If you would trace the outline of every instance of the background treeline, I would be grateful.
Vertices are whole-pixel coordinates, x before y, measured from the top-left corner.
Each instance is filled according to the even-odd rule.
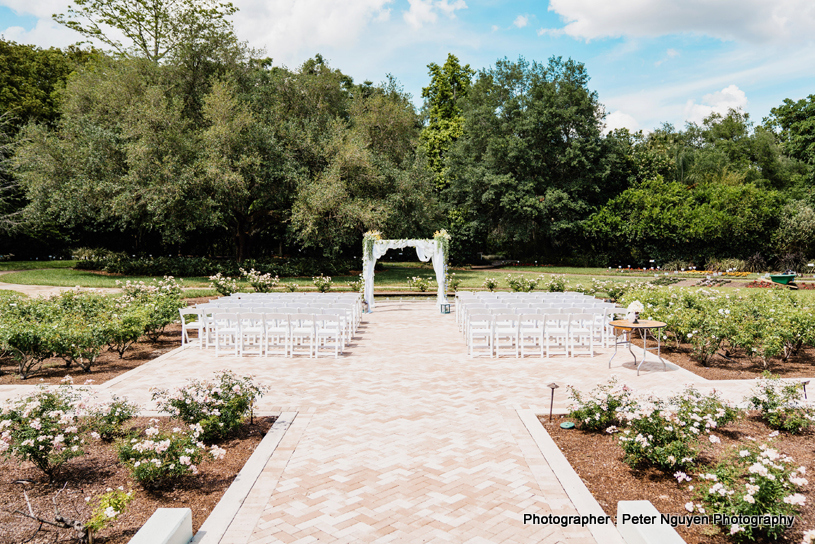
[[[383,83],[357,83],[317,55],[296,69],[281,67],[242,44],[226,24],[201,37],[177,40],[159,59],[135,49],[110,53],[92,49],[43,49],[0,40],[0,253],[22,258],[67,255],[68,248],[97,247],[134,254],[260,259],[275,256],[359,258],[363,232],[376,228],[390,238],[430,236],[442,227],[452,234],[451,252],[454,262],[475,262],[481,253],[543,263],[586,265],[635,265],[682,260],[702,265],[715,257],[800,265],[815,254],[815,95],[781,104],[759,125],[739,110],[708,117],[702,125],[664,126],[647,135],[620,130],[604,133],[604,110],[581,62],[554,57],[545,63],[503,60],[476,72],[450,55],[443,65],[431,64],[421,112],[391,75]]]

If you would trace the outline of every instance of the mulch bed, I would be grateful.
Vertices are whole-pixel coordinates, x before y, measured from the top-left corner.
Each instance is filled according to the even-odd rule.
[[[181,342],[181,325],[176,323],[167,326],[156,342],[152,342],[145,338],[131,346],[121,359],[115,351],[103,351],[99,356],[89,372],[84,371],[78,367],[66,368],[65,363],[60,357],[46,360],[40,368],[24,380],[19,377],[17,366],[12,357],[6,354],[0,358],[0,385],[24,385],[57,384],[67,375],[71,376],[76,384],[80,385],[90,380],[92,384],[98,385],[152,360],[180,346]],[[203,303],[218,297],[200,297],[186,300],[188,306]]]
[[[682,344],[676,349],[674,342],[670,342],[667,346],[663,344],[662,353],[667,360],[706,379],[713,380],[748,379],[759,377],[765,371],[759,358],[755,358],[752,362],[742,350],[734,350],[728,353],[720,352],[709,358],[705,366],[693,357],[691,344]],[[815,348],[805,347],[784,362],[777,358],[771,359],[769,371],[784,378],[815,377]],[[649,340],[649,350],[654,344]],[[815,391],[815,382],[812,389]]]
[[[43,518],[54,519],[52,497],[65,485],[57,501],[60,513],[69,518],[85,521],[90,518],[93,509],[85,501],[85,497],[96,497],[110,488],[122,487],[133,492],[134,497],[123,514],[94,538],[94,543],[115,544],[126,544],[157,508],[191,507],[193,530],[197,531],[272,425],[275,417],[255,418],[253,425],[248,420],[233,437],[219,444],[227,450],[223,460],[202,462],[198,475],[186,477],[164,488],[146,490],[131,477],[127,469],[117,462],[114,444],[93,440],[86,448],[86,455],[67,462],[51,484],[46,477],[30,463],[21,464],[13,459],[0,462],[0,538],[1,544],[75,542],[73,530],[44,527],[37,532],[38,522],[10,513],[16,510],[27,511],[23,490],[27,492],[34,512]],[[145,418],[138,418],[131,423],[133,427],[145,428],[149,421]],[[162,417],[161,427],[179,426],[179,422]]]
[[[679,485],[673,476],[653,468],[633,469],[623,462],[623,453],[614,435],[561,429],[558,424],[569,419],[564,416],[554,418],[550,424],[547,417],[541,417],[540,421],[606,513],[616,522],[617,502],[623,500],[650,500],[660,513],[686,515],[684,504],[697,498],[687,487],[698,484],[692,472],[693,481]],[[783,433],[772,441],[773,447],[793,458],[797,464],[807,467],[807,477],[811,483],[799,491],[807,497],[807,503],[801,510],[801,516],[778,543],[801,543],[803,531],[815,528],[815,484],[812,473],[815,468],[814,434],[809,432],[798,436]],[[736,443],[748,443],[747,436],[755,438],[759,444],[767,440],[772,430],[752,414],[714,433],[721,438],[721,444],[711,445],[699,459],[701,465],[711,463]],[[678,527],[677,531],[688,544],[720,544],[736,542],[718,527],[709,525],[686,527]]]
[[[167,326],[156,342],[151,342],[145,338],[134,344],[124,353],[124,357],[120,359],[118,353],[111,351],[103,351],[99,356],[89,372],[85,372],[79,367],[66,368],[65,363],[61,358],[52,358],[45,361],[41,367],[24,380],[19,377],[16,363],[11,356],[0,357],[0,385],[31,385],[59,383],[66,375],[70,375],[76,384],[83,384],[90,379],[92,384],[99,385],[117,376],[152,360],[180,346],[181,342],[181,330],[179,324],[172,324]]]

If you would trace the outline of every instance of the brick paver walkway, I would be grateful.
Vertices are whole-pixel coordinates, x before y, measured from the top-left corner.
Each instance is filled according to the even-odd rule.
[[[691,382],[704,391],[714,387],[734,399],[741,399],[750,385],[744,382],[709,382],[675,367],[664,373],[661,364],[646,364],[639,378],[631,361],[621,356],[608,371],[608,349],[596,357],[539,359],[469,358],[453,315],[440,315],[431,302],[383,302],[368,316],[348,354],[342,358],[297,359],[220,356],[191,347],[141,366],[119,381],[97,389],[126,396],[150,408],[150,386],[182,385],[186,377],[204,377],[224,367],[255,375],[272,389],[259,403],[259,411],[298,411],[297,416],[221,542],[225,544],[337,542],[573,543],[596,542],[586,528],[523,525],[522,514],[574,514],[578,513],[519,418],[518,409],[548,412],[551,381],[590,389],[615,374],[636,390],[668,394]],[[564,388],[557,390],[556,409],[566,408],[567,396]]]

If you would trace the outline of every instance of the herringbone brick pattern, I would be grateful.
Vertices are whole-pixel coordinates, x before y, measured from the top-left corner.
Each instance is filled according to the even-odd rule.
[[[125,395],[151,410],[150,387],[180,387],[188,377],[204,377],[226,367],[243,374],[252,374],[271,389],[258,404],[258,411],[300,411],[221,541],[225,544],[341,542],[570,543],[595,542],[586,528],[523,525],[522,514],[575,514],[574,507],[514,410],[528,407],[541,414],[549,410],[550,381],[588,389],[616,374],[635,390],[668,394],[691,382],[704,391],[715,387],[733,399],[740,399],[750,386],[743,382],[709,382],[675,367],[664,373],[661,364],[645,364],[639,377],[632,362],[621,355],[608,370],[608,349],[595,357],[539,359],[469,358],[453,315],[439,315],[434,304],[384,302],[369,316],[346,355],[340,358],[216,357],[213,352],[190,347],[140,367],[115,384],[93,387],[101,393]],[[563,387],[556,392],[555,409],[564,409],[568,399]],[[0,388],[0,397],[12,396],[8,388]]]

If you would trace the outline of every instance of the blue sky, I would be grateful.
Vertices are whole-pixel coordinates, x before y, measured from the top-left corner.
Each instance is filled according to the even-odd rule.
[[[546,2],[487,0],[233,0],[240,10],[234,19],[237,35],[290,69],[319,52],[333,65],[358,80],[382,81],[387,73],[393,73],[419,105],[422,86],[428,85],[427,63],[443,63],[449,51],[476,69],[487,67],[500,58],[546,61],[551,55],[570,57],[585,64],[591,79],[590,85],[606,108],[608,126],[650,130],[666,121],[680,127],[687,121],[699,122],[712,111],[726,112],[729,107],[741,107],[757,123],[786,98],[799,99],[815,93],[815,4],[810,0],[555,0]],[[51,22],[50,14],[66,12],[69,2],[62,0],[0,0],[0,32],[8,39],[40,46],[63,46],[78,41],[78,35]]]

